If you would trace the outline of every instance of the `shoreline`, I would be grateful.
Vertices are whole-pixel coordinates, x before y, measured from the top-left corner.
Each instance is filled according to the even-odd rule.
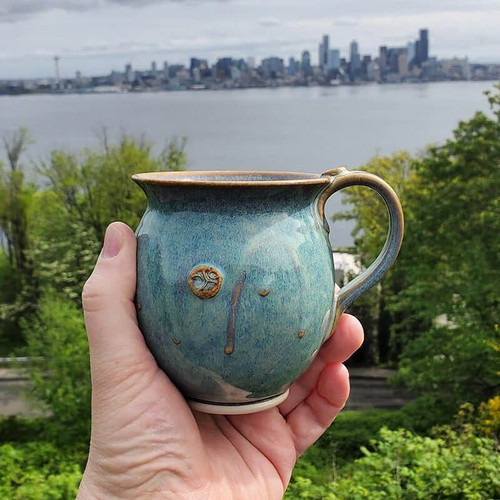
[[[36,95],[49,96],[60,95],[92,95],[137,94],[172,93],[181,92],[201,92],[236,91],[270,89],[280,89],[284,88],[291,89],[320,88],[351,88],[355,87],[392,86],[398,87],[403,86],[451,83],[478,83],[480,82],[496,84],[500,83],[499,79],[458,79],[456,80],[412,80],[397,82],[388,82],[378,81],[370,82],[364,81],[347,83],[329,84],[321,84],[317,83],[300,85],[294,84],[259,85],[234,86],[228,85],[198,85],[182,86],[174,88],[162,87],[141,87],[129,88],[117,86],[98,86],[86,89],[58,89],[36,90],[18,90],[3,92],[0,88],[0,97],[34,96]]]

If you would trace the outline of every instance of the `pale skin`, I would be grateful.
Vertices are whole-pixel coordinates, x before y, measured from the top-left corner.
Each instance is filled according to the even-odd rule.
[[[278,407],[260,413],[228,417],[209,415],[192,411],[181,394],[158,366],[146,346],[138,326],[134,307],[136,244],[132,230],[122,223],[112,223],[107,231],[103,248],[93,273],[84,287],[83,302],[90,349],[92,381],[92,434],[88,461],[77,499],[172,499],[229,500],[282,499],[297,458],[321,436],[345,405],[349,392],[348,372],[343,364],[362,343],[363,331],[358,319],[346,314],[342,315],[335,333],[323,346],[317,358],[302,377],[291,386],[289,398]]]

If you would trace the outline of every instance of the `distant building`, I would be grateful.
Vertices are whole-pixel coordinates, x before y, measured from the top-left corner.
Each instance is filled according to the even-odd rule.
[[[295,60],[295,58],[290,56],[288,66],[288,70],[287,72],[289,76],[293,77],[298,73],[299,69],[299,62]]]
[[[231,65],[230,71],[231,79],[235,81],[239,81],[240,80],[242,75],[242,71],[235,65],[233,65],[232,67]]]
[[[337,49],[333,49],[329,51],[329,54],[327,68],[329,70],[338,70],[340,67],[341,62],[340,59],[340,51]]]
[[[313,71],[312,67],[311,62],[310,52],[306,50],[302,52],[301,61],[301,70],[304,77],[308,77],[313,75]]]
[[[416,46],[415,42],[408,42],[406,47],[407,51],[408,68],[410,69],[413,66],[416,53],[415,51],[416,47]]]
[[[387,49],[387,53],[386,74],[395,74],[400,75],[400,55],[404,53],[407,60],[407,51],[406,47],[392,47]]]
[[[438,74],[440,78],[451,80],[469,80],[471,76],[471,70],[468,58],[457,58],[455,57],[451,59],[440,59],[438,62],[439,66],[438,70]]]
[[[350,62],[349,60],[350,68],[350,74],[352,79],[360,78],[361,74],[361,60],[359,52],[359,47],[357,41],[353,40],[350,45]]]
[[[371,60],[366,66],[366,77],[368,81],[379,81],[380,79],[380,71],[379,64],[375,61]]]
[[[417,66],[421,67],[423,63],[427,61],[429,57],[429,46],[428,29],[420,29],[420,35],[419,39],[415,44],[415,53],[416,51],[415,59]]]
[[[397,65],[398,63],[398,74],[399,76],[402,80],[406,78],[408,74],[408,54],[407,49],[404,49],[398,52],[398,54]]]
[[[193,57],[190,60],[190,68],[189,70],[190,74],[197,83],[199,83],[200,79],[207,78],[211,76],[211,72],[207,60]]]
[[[264,78],[277,78],[284,75],[284,63],[282,58],[276,57],[268,57],[270,58],[263,59],[261,65],[261,72]]]
[[[168,68],[168,75],[169,79],[179,78],[179,77],[183,78],[185,76],[184,73],[185,68],[184,65],[180,64],[176,64],[174,65],[170,65]]]
[[[322,43],[320,43],[319,48],[319,54],[318,52],[319,61],[318,65],[323,71],[327,71],[329,55],[329,36],[327,35],[323,35]]]
[[[216,71],[216,78],[220,80],[229,79],[231,78],[231,68],[233,65],[233,59],[230,57],[225,57],[223,58],[219,58],[216,63],[215,67]]]
[[[135,79],[135,74],[132,68],[132,66],[130,63],[125,66],[125,79],[127,83],[133,83]]]
[[[429,57],[426,61],[422,63],[422,67],[421,78],[424,80],[434,80],[438,78],[439,72],[439,68],[438,61],[436,57]]]
[[[387,69],[387,46],[380,46],[379,49],[379,68],[382,73],[385,73]]]
[[[154,78],[158,77],[157,76],[157,65],[156,61],[152,61],[151,64],[151,76]]]
[[[362,57],[361,64],[362,74],[364,78],[366,78],[367,72],[367,68],[372,59],[370,55],[365,55]]]
[[[353,276],[359,275],[363,270],[354,254],[344,252],[334,251],[333,255],[335,267],[335,283],[342,287],[351,280]]]

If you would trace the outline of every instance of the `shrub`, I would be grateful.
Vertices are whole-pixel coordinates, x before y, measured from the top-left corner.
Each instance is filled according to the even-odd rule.
[[[386,428],[381,429],[378,441],[374,443],[375,451],[363,450],[365,457],[357,460],[342,471],[341,478],[332,486],[337,499],[414,499],[443,498],[486,499],[497,498],[500,494],[500,481],[497,474],[500,469],[500,456],[497,444],[494,440],[476,435],[472,432],[457,433],[449,427],[442,427],[437,430],[434,437],[423,437],[403,429],[392,431]]]
[[[59,297],[54,294],[48,294],[40,299],[37,317],[24,323],[25,336],[28,342],[27,351],[32,358],[39,358],[30,367],[29,373],[33,384],[32,394],[48,406],[53,415],[52,421],[59,430],[56,435],[59,441],[71,442],[75,440],[82,441],[87,440],[90,426],[90,378],[88,345],[84,327],[83,316],[77,305],[72,300]],[[65,432],[59,432],[62,427]]]
[[[82,470],[75,458],[60,450],[52,444],[43,442],[35,442],[22,445],[16,445],[6,444],[0,445],[0,498],[12,500],[65,500],[75,498],[82,475]]]
[[[10,416],[8,417],[0,417],[0,442],[23,443],[40,439],[40,436],[43,435],[47,426],[47,418],[26,418],[14,416]]]
[[[440,404],[440,401],[430,397],[422,397],[417,400],[409,403],[399,410],[389,410],[377,409],[361,411],[345,411],[336,418],[335,422],[320,439],[316,446],[322,449],[327,453],[327,457],[333,456],[337,465],[341,466],[346,462],[362,456],[361,446],[369,447],[372,440],[376,439],[381,428],[397,429],[403,427],[418,433],[426,433],[436,425],[450,423],[453,419],[456,409],[455,407],[448,408]]]
[[[500,396],[498,395],[485,402],[481,403],[479,410],[478,424],[482,432],[489,437],[495,438],[500,441]]]

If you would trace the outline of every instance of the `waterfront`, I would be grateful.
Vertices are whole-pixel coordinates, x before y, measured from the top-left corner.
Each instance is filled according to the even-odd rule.
[[[85,147],[97,145],[100,132],[104,126],[113,138],[124,132],[137,135],[143,134],[160,146],[174,136],[187,137],[188,169],[245,169],[319,172],[340,165],[356,168],[377,154],[384,154],[403,149],[417,152],[430,143],[443,141],[450,136],[459,119],[469,118],[477,109],[487,109],[487,101],[481,92],[492,87],[492,82],[444,82],[409,85],[370,85],[330,87],[262,89],[220,91],[90,95],[38,95],[0,98],[0,136],[7,134],[20,126],[28,127],[35,142],[30,148],[29,155],[35,162],[46,158],[52,149],[61,148],[77,151]],[[349,226],[338,224],[335,229],[334,243],[341,246],[350,243]],[[327,214],[339,209],[339,197],[328,203]]]

